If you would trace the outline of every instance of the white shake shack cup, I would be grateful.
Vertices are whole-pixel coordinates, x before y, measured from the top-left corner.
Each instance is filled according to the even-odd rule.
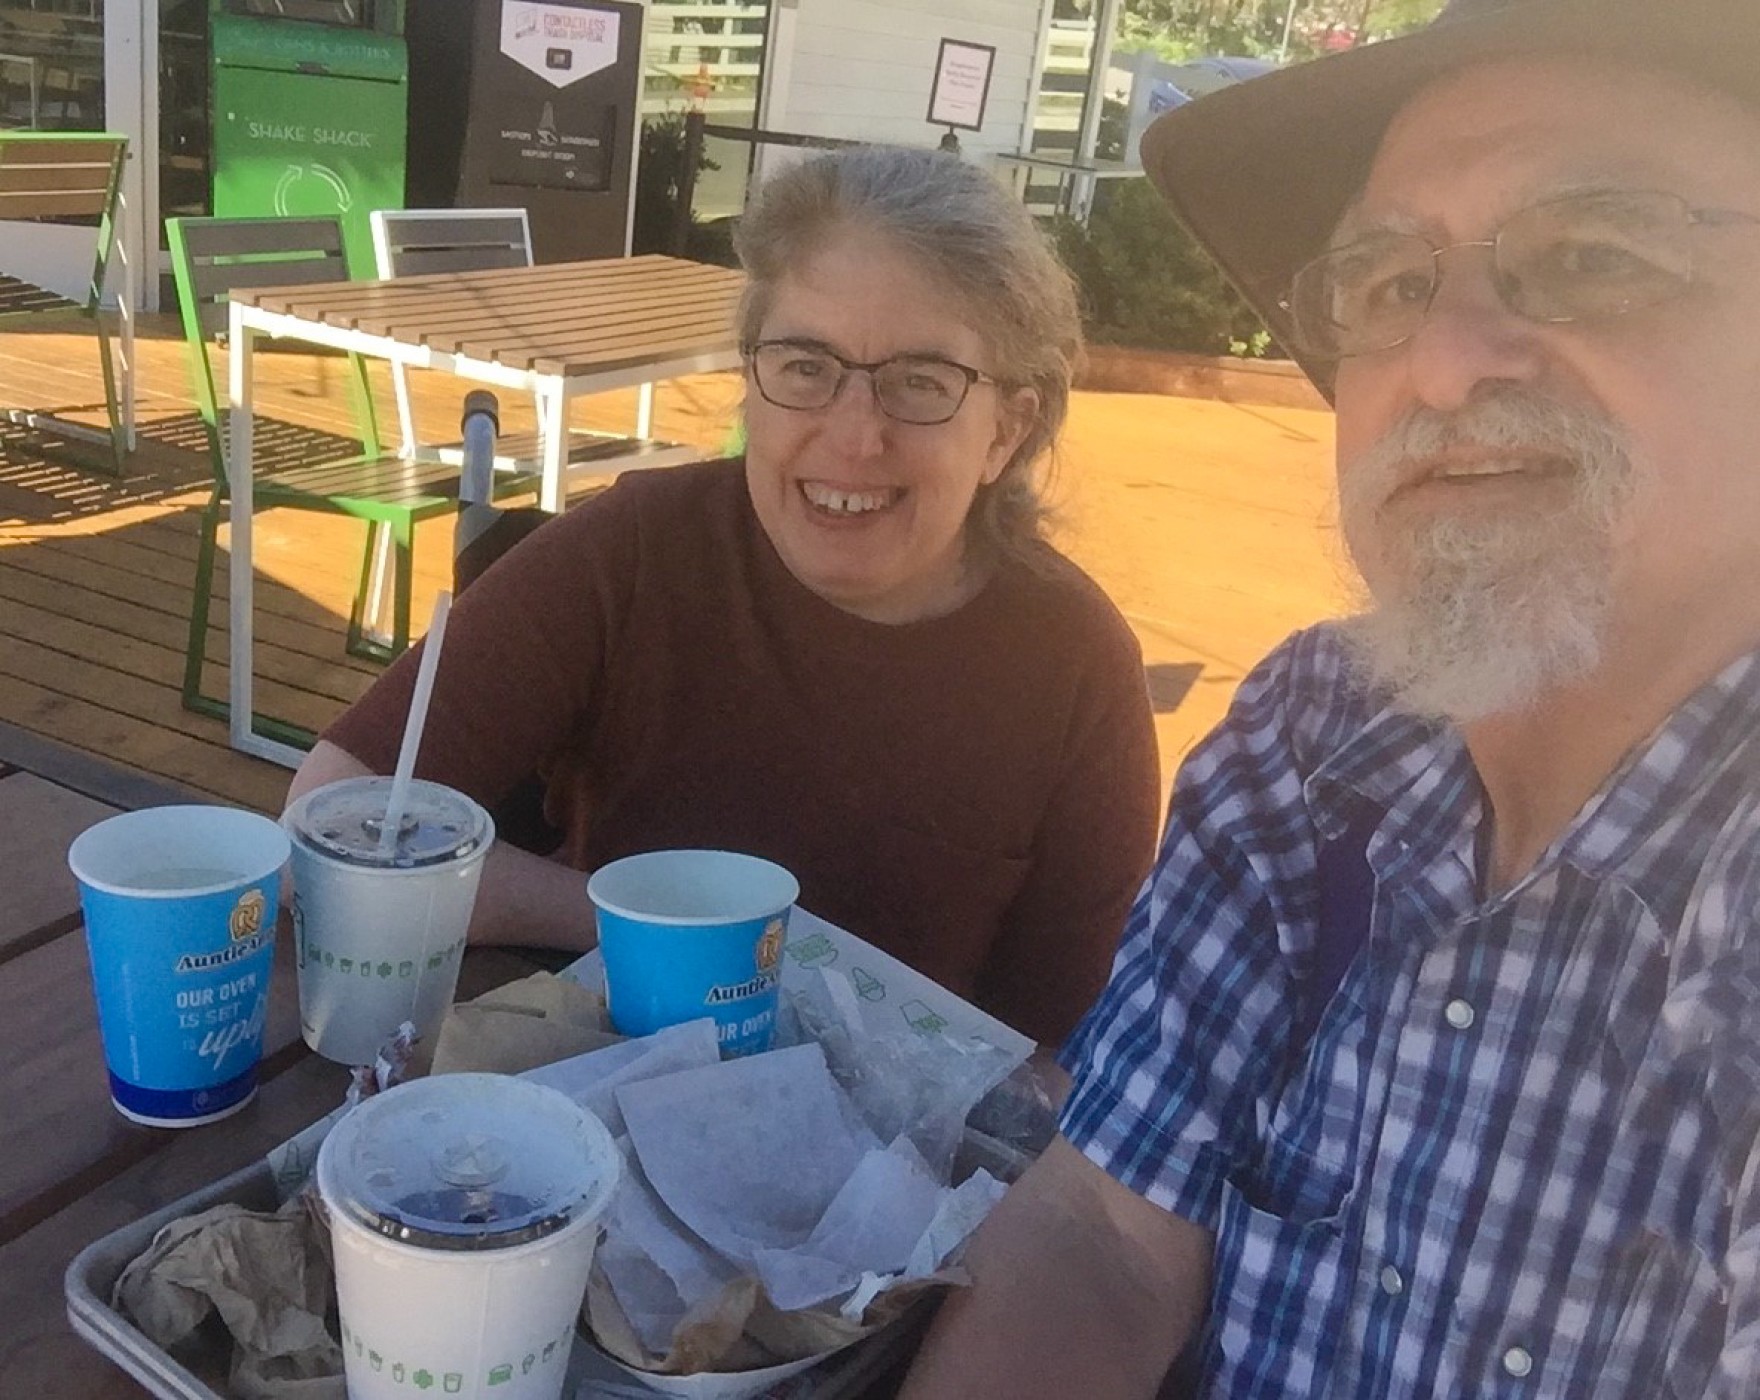
[[[434,782],[413,780],[394,844],[385,847],[380,838],[392,779],[363,777],[340,780],[305,794],[288,808],[282,822],[292,840],[293,905],[302,1028],[306,1042],[321,1056],[350,1065],[369,1064],[406,1019],[430,1043],[453,996],[482,867],[494,837],[492,820],[481,806],[463,794]]]
[[[416,1080],[365,1100],[330,1131],[318,1155],[316,1178],[330,1221],[349,1400],[404,1400],[421,1395],[495,1396],[497,1400],[558,1400],[603,1216],[617,1186],[622,1160],[599,1119],[556,1090],[506,1075],[458,1074]]]

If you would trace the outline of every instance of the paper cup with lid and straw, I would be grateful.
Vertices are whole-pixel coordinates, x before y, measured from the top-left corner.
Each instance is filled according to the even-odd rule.
[[[493,819],[479,804],[456,790],[426,780],[411,780],[396,831],[389,844],[382,839],[392,778],[360,776],[325,785],[303,795],[287,809],[282,821],[292,841],[293,915],[302,1030],[306,1043],[321,1056],[349,1065],[369,1064],[405,1020],[413,1023],[419,1037],[431,1043],[454,994],[483,864],[494,840]]]
[[[320,1149],[315,1175],[330,1223],[347,1388],[351,1400],[403,1400],[416,1395],[485,1395],[507,1400],[555,1400],[560,1395],[603,1215],[617,1187],[622,1162],[608,1131],[592,1114],[556,1090],[508,1075],[458,1074],[416,1080],[365,1100],[334,1127]]]
[[[413,1023],[418,1038],[431,1041],[454,994],[482,868],[495,836],[491,817],[477,802],[451,788],[412,778],[450,615],[451,594],[439,593],[420,661],[394,776],[348,778],[304,793],[282,816],[293,845],[293,912],[304,1040],[320,1055],[350,1065],[370,1064],[406,1020]]]

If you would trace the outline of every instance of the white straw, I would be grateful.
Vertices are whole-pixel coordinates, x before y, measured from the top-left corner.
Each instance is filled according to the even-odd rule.
[[[378,848],[380,855],[387,855],[393,850],[404,811],[426,720],[452,598],[451,592],[443,591],[437,595],[430,625],[424,644]]]

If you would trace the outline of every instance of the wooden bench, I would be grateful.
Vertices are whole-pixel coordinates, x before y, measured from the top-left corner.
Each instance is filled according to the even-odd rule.
[[[43,410],[20,408],[3,410],[9,420],[62,437],[99,442],[108,448],[113,469],[120,475],[126,453],[134,448],[134,356],[132,274],[125,254],[120,295],[120,374],[112,352],[102,304],[125,206],[121,197],[121,175],[127,155],[127,138],[111,132],[0,131],[0,220],[96,219],[97,231],[93,271],[84,299],[70,298],[6,271],[6,252],[0,247],[0,329],[51,317],[89,320],[96,334],[106,398],[107,430],[101,431]]]

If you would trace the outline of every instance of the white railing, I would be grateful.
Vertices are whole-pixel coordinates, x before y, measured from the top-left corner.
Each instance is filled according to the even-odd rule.
[[[1094,21],[1053,21],[1048,33],[1032,125],[1030,149],[1074,150],[1077,139],[1095,39]],[[1035,180],[1030,173],[1022,178],[1022,196],[1028,208],[1037,215],[1048,216],[1058,210],[1063,186],[1054,177]]]
[[[1089,21],[1053,21],[1048,37],[1033,126],[1035,137],[1042,133],[1067,133],[1071,142],[1079,126],[1082,105],[1094,44],[1094,23]]]
[[[647,115],[694,106],[710,114],[752,111],[768,24],[768,5],[759,0],[652,0],[648,11],[642,109]]]

